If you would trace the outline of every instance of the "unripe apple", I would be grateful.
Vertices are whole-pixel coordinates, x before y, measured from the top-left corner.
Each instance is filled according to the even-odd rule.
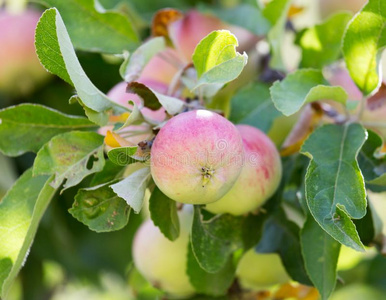
[[[179,299],[188,297],[195,293],[194,289],[190,283],[186,273],[187,259],[187,254],[190,230],[193,216],[191,211],[182,210],[178,212],[180,223],[180,236],[173,242],[167,239],[153,223],[151,220],[145,221],[138,230],[134,239],[133,246],[133,255],[134,263],[139,272],[154,286]]]
[[[151,151],[151,173],[156,184],[165,195],[178,202],[193,204],[207,204],[218,200],[228,192],[237,180],[242,168],[244,157],[244,150],[240,134],[232,123],[218,114],[207,110],[197,110],[179,114],[168,121],[155,138]]]
[[[0,92],[9,95],[17,96],[29,93],[39,84],[43,82],[49,75],[41,65],[35,52],[34,39],[36,26],[41,14],[33,10],[27,10],[19,14],[11,14],[0,8]]]
[[[236,270],[236,274],[242,287],[246,289],[255,290],[260,290],[269,288],[274,285],[284,283],[290,281],[285,269],[278,254],[274,253],[258,253],[253,249],[249,249],[241,259]]]
[[[273,142],[262,132],[258,129],[247,125],[238,125],[236,126],[242,137],[245,153],[244,165],[240,175],[236,182],[229,192],[219,200],[206,206],[206,209],[213,213],[228,213],[234,215],[241,215],[247,213],[256,209],[264,203],[276,190],[280,182],[282,171],[280,156]]]

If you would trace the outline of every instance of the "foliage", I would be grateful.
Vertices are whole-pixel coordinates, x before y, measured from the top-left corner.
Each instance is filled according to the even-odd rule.
[[[198,295],[190,299],[230,299],[235,295],[253,293],[246,291],[236,278],[237,263],[250,248],[260,253],[277,253],[289,276],[305,290],[318,291],[322,299],[327,299],[341,286],[337,283],[341,245],[360,251],[372,247],[375,253],[385,251],[385,237],[380,225],[386,219],[385,210],[380,209],[386,190],[385,105],[380,68],[382,51],[386,45],[386,1],[371,0],[356,14],[339,12],[322,21],[304,28],[297,28],[290,0],[273,0],[264,6],[254,1],[231,1],[235,6],[204,3],[197,6],[201,11],[212,14],[209,24],[218,24],[207,30],[205,21],[200,24],[187,12],[179,12],[176,19],[166,18],[151,25],[150,16],[156,13],[157,1],[94,0],[35,0],[47,7],[37,24],[35,39],[36,53],[44,69],[58,77],[41,89],[50,95],[40,91],[21,102],[37,102],[7,106],[0,110],[0,151],[17,163],[21,175],[0,202],[0,297],[5,300],[20,271],[23,277],[29,268],[21,269],[31,249],[31,259],[57,261],[65,272],[79,278],[87,276],[81,261],[71,258],[72,250],[89,253],[97,271],[107,266],[122,276],[129,274],[131,298],[153,299],[164,293],[149,285],[130,264],[133,236],[143,218],[149,217],[171,243],[179,238],[181,225],[177,213],[182,204],[171,199],[158,188],[151,175],[151,146],[158,132],[169,119],[178,114],[197,109],[230,106],[230,112],[215,110],[235,124],[246,124],[258,128],[275,139],[275,130],[285,131],[283,120],[296,120],[282,147],[291,151],[282,156],[283,172],[280,187],[261,208],[244,216],[212,215],[200,204],[192,208],[193,219],[187,251],[186,274]],[[104,68],[91,72],[84,57],[91,57],[97,67],[111,65],[124,80],[128,99],[118,99],[100,87],[100,82],[114,83]],[[343,60],[353,82],[363,95],[361,102],[353,109],[351,98],[353,92],[348,86],[332,85],[327,72],[341,67]],[[290,34],[295,36],[293,43],[301,55],[296,70],[289,69],[283,40]],[[369,259],[363,262],[368,273],[366,281],[375,283],[376,288],[386,290],[384,278]],[[41,104],[36,95],[55,106],[68,101],[74,106],[63,105],[62,112]],[[172,32],[172,27],[179,22],[183,29],[182,46]],[[196,0],[169,1],[182,9],[195,6]],[[365,113],[376,115],[377,111],[384,114],[379,123],[365,120]],[[171,33],[149,36],[150,28],[160,26]],[[187,40],[202,29],[204,33],[193,46]],[[295,290],[281,285],[285,295],[296,297]],[[104,234],[111,236],[111,245],[100,243]],[[57,84],[67,92],[47,91]],[[168,66],[155,67],[157,59]],[[269,53],[258,52],[269,44]],[[371,108],[370,98],[378,104]],[[176,70],[169,75],[170,64]],[[79,231],[83,241],[73,233]],[[350,283],[351,276],[342,273]],[[188,27],[192,19],[195,28]],[[256,41],[250,47],[246,41]],[[378,256],[374,260],[386,261]]]

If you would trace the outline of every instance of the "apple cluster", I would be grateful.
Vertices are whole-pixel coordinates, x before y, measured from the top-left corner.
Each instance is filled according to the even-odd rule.
[[[177,299],[188,297],[196,293],[187,274],[187,257],[193,216],[192,205],[203,205],[206,210],[213,214],[230,214],[238,216],[256,212],[277,189],[281,179],[282,171],[280,156],[275,145],[270,138],[257,128],[246,125],[235,125],[217,112],[208,110],[200,106],[190,109],[175,116],[169,116],[163,108],[155,111],[142,106],[142,101],[137,95],[126,92],[126,83],[122,82],[116,85],[108,94],[109,98],[122,105],[132,108],[128,100],[137,104],[143,116],[159,124],[160,130],[155,135],[148,124],[128,126],[127,130],[142,133],[125,139],[133,145],[144,139],[153,141],[151,146],[150,165],[151,174],[155,184],[169,198],[179,203],[178,207],[182,207],[178,212],[180,227],[179,237],[174,241],[167,239],[150,219],[144,222],[136,233],[133,245],[133,257],[136,268],[151,284]],[[170,89],[170,84],[180,68],[190,63],[194,49],[198,42],[213,30],[223,29],[226,25],[216,18],[191,11],[183,18],[169,25],[169,33],[175,48],[168,48],[153,57],[142,71],[137,81],[159,93],[171,95],[183,99],[183,95]],[[277,254],[259,254],[251,250],[241,258],[237,272],[241,284],[247,288],[259,289],[290,280]],[[256,41],[254,36],[239,28],[231,28],[232,32],[237,36],[241,49],[247,48],[250,43]],[[113,128],[108,126],[100,129],[102,135]],[[251,270],[244,267],[250,264],[260,266]],[[264,267],[268,262],[270,266],[269,277]],[[194,34],[187,33],[194,29]]]

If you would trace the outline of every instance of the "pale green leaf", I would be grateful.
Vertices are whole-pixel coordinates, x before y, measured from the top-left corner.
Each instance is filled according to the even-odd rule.
[[[121,66],[120,73],[123,79],[128,82],[136,81],[147,64],[151,59],[153,57],[158,53],[164,50],[166,47],[165,39],[162,37],[154,37],[149,40],[143,44],[137,49],[132,54],[132,55],[127,58]]]
[[[19,178],[0,203],[0,294],[1,298],[6,299],[8,293],[18,273],[25,262],[39,225],[39,223],[56,190],[49,185],[54,177],[40,176],[33,177],[31,168]]]
[[[51,72],[57,75],[68,82],[73,84],[83,105],[88,108],[90,112],[99,113],[105,113],[109,110],[113,109],[117,112],[126,112],[128,109],[116,103],[110,99],[99,90],[95,86],[86,75],[80,64],[62,19],[57,9],[53,8],[45,11],[40,19],[36,29],[35,42],[36,50],[39,58],[44,67]],[[107,119],[99,117],[92,120],[99,120],[98,124],[102,126],[106,124]]]
[[[50,184],[57,189],[62,183],[66,179],[63,190],[78,184],[87,176],[102,170],[105,162],[103,150],[103,136],[93,132],[79,132],[73,131],[56,136],[41,148],[37,154],[33,169],[34,176],[39,175],[55,175],[55,179]]]
[[[264,17],[269,20],[272,26],[268,33],[267,37],[271,47],[271,55],[270,66],[271,68],[286,71],[283,60],[282,55],[282,47],[287,19],[288,11],[291,4],[291,0],[273,0],[268,3],[263,12]]]
[[[326,80],[325,80],[321,71],[314,69],[300,69],[290,74],[283,81],[277,81],[271,86],[270,91],[272,99],[277,109],[287,116],[291,115],[299,111],[304,104],[317,101],[326,100],[333,100],[339,103],[345,104],[348,96],[346,91],[341,86],[328,86]]]
[[[352,78],[361,91],[366,95],[370,94],[379,86],[381,79],[379,67],[379,63],[381,52],[386,45],[386,2],[383,0],[370,0],[358,14],[357,13],[347,27],[343,42],[343,53],[347,68]]]
[[[110,186],[113,190],[118,196],[126,201],[129,206],[133,209],[135,213],[139,213],[142,208],[146,189],[149,182],[151,178],[151,175],[149,167],[145,167],[138,170],[131,174],[127,177],[121,181]]]
[[[197,74],[198,80],[193,90],[201,89],[197,93],[207,97],[213,97],[223,86],[225,84],[237,78],[240,74],[247,62],[247,53],[241,54],[236,51],[238,44],[237,38],[233,34],[226,30],[219,30],[212,32],[202,39],[195,49],[192,58]]]

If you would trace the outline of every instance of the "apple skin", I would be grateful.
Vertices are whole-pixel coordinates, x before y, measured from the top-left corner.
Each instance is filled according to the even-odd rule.
[[[347,91],[349,100],[353,100],[360,101],[363,97],[361,92],[350,77],[349,72],[345,68],[341,67],[336,67],[338,68],[333,68],[331,74],[327,78],[331,85],[340,85]],[[374,109],[370,109],[367,104],[360,120],[366,123],[367,122],[374,123],[381,122],[386,122],[386,101],[383,101],[383,105]],[[382,137],[386,140],[386,129],[381,127],[377,127],[365,126],[368,128],[372,129]],[[330,104],[339,111],[343,113],[341,105],[331,102]],[[357,115],[358,111],[357,110],[352,113]]]
[[[45,81],[50,76],[41,65],[35,52],[34,39],[36,26],[41,14],[35,10],[29,9],[19,14],[11,14],[0,8],[0,88],[0,92],[6,95],[15,96],[25,95],[33,91],[35,87]]]
[[[191,10],[182,18],[168,25],[168,29],[169,35],[179,55],[184,58],[186,62],[190,62],[195,49],[198,43],[206,36],[213,31],[218,30],[228,30],[237,37],[239,44],[238,51],[247,51],[258,41],[258,37],[247,30],[240,27],[226,24],[216,17],[206,14],[201,13],[195,10]]]
[[[367,2],[367,0],[319,0],[319,4],[320,10],[322,16],[325,17],[329,15],[338,11],[344,10],[353,12],[354,13],[358,12]]]
[[[190,204],[207,204],[218,200],[230,190],[236,181],[241,171],[244,158],[244,151],[241,137],[235,126],[228,120],[216,113],[205,110],[196,110],[179,114],[168,121],[155,138],[151,151],[151,173],[156,184],[165,195],[178,202]]]
[[[194,287],[190,284],[189,279],[186,273],[188,244],[189,240],[189,236],[193,215],[191,211],[186,211],[184,207],[184,210],[178,212],[180,223],[180,236],[173,242],[167,239],[153,223],[151,220],[145,221],[138,230],[135,236],[133,244],[133,255],[134,263],[139,272],[153,285],[158,288],[179,299],[189,297],[195,293]]]
[[[211,212],[216,214],[227,213],[234,215],[242,215],[257,209],[260,206],[275,192],[280,182],[282,171],[280,156],[274,144],[263,132],[256,128],[248,125],[238,125],[236,126],[242,137],[245,153],[244,165],[240,175],[235,184],[227,194],[219,200],[213,203],[206,205],[206,209]]]
[[[261,290],[269,288],[273,285],[287,283],[290,279],[284,267],[278,254],[274,253],[258,253],[253,250],[255,249],[249,249],[241,259],[236,270],[236,274],[242,287],[249,290]]]

